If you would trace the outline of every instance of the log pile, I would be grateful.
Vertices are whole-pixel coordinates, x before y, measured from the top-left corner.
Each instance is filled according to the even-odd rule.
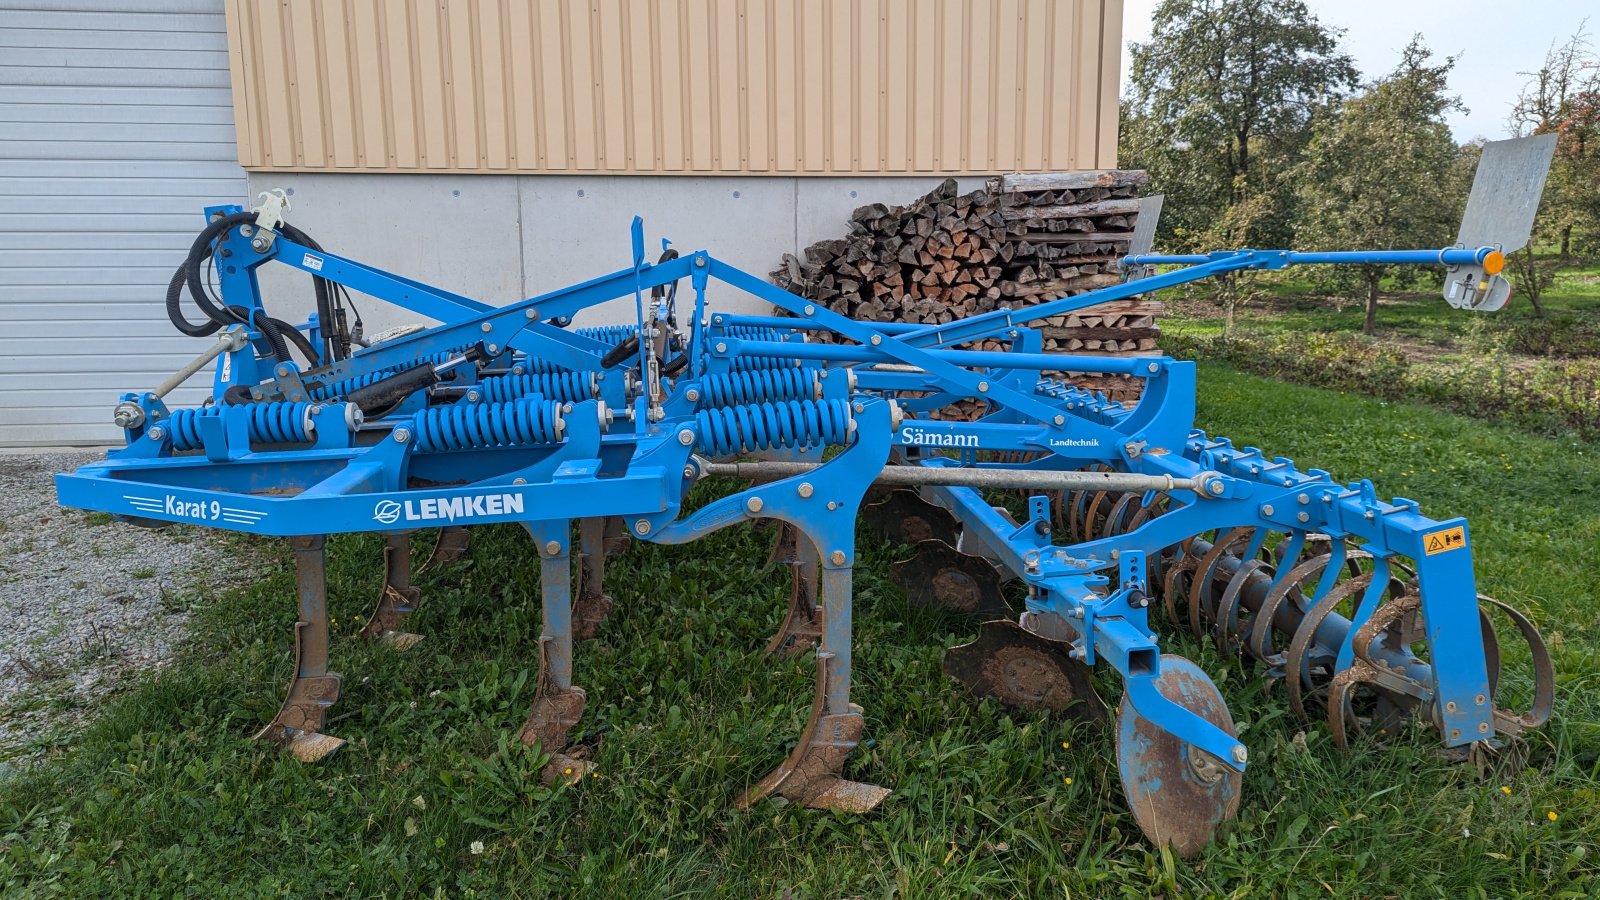
[[[779,286],[857,319],[939,324],[1004,306],[1017,309],[1121,282],[1115,262],[1127,253],[1138,212],[1138,188],[1149,180],[1144,171],[1103,171],[1009,175],[990,179],[984,189],[960,195],[954,178],[907,206],[865,205],[851,213],[847,236],[812,244],[801,259],[788,254],[772,276]],[[1161,302],[1132,298],[1033,323],[1043,331],[1045,350],[1088,355],[1155,355]],[[1125,401],[1137,398],[1137,379],[1078,377],[1068,379]],[[980,349],[1002,349],[999,340],[971,344]]]

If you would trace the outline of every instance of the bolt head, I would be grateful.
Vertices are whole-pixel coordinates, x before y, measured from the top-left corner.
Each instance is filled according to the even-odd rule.
[[[696,468],[692,465],[685,465],[683,469],[683,477],[687,479],[694,478],[697,473]]]
[[[634,531],[641,536],[649,534],[651,530],[651,525],[647,520],[641,518],[634,523]]]
[[[685,446],[691,446],[694,442],[694,433],[688,429],[684,429],[679,432],[677,436],[679,443]]]
[[[476,390],[470,390],[466,395],[466,399],[470,402],[475,403],[481,401],[481,394]]]
[[[153,440],[160,441],[165,438],[166,432],[164,428],[160,426],[153,427],[147,432],[149,437]]]
[[[1160,368],[1159,364],[1151,362],[1147,367],[1148,372],[1152,374],[1158,373]]]
[[[1273,506],[1269,504],[1262,506],[1262,514],[1266,516],[1273,516],[1275,511]]]
[[[808,482],[803,482],[798,487],[798,493],[801,498],[809,498],[814,495],[814,486]]]
[[[1213,494],[1221,495],[1225,488],[1223,483],[1219,481],[1214,481],[1211,485],[1209,490]]]
[[[691,388],[686,391],[685,395],[687,400],[694,402],[698,401],[700,397],[699,390]]]
[[[746,505],[747,510],[752,513],[758,513],[763,509],[764,503],[760,497],[752,497],[747,500]]]
[[[1305,505],[1309,503],[1309,495],[1304,493],[1300,493],[1297,498],[1297,502],[1301,504],[1301,505]]]
[[[705,257],[701,256],[696,256],[694,263],[695,267],[704,268],[707,264]]]
[[[874,346],[881,345],[882,341],[882,335],[874,334],[870,339],[870,343]]]
[[[978,383],[978,392],[987,392],[989,389],[989,382],[983,381]]]
[[[533,320],[538,318],[538,310],[534,307],[530,307],[525,310],[526,318]]]
[[[1297,514],[1297,521],[1304,523],[1308,522],[1310,518],[1309,514],[1302,511]]]
[[[1240,744],[1234,746],[1231,754],[1234,761],[1240,764],[1246,763],[1248,759],[1248,750],[1244,745]]]
[[[559,554],[561,548],[559,542],[551,539],[545,546],[546,554],[553,557]]]
[[[480,324],[480,330],[485,333],[492,331],[493,327],[491,323],[486,321]]]
[[[514,479],[512,483],[515,485],[527,485],[527,478],[519,477]]]
[[[726,353],[728,349],[727,343],[723,342],[718,342],[715,348],[718,353]]]
[[[807,317],[815,314],[816,309],[814,305],[808,304],[804,308],[804,313]]]
[[[393,436],[396,442],[402,444],[408,442],[411,437],[410,431],[404,428],[400,428],[393,431]]]
[[[830,555],[830,562],[835,565],[843,565],[846,561],[847,558],[845,553],[841,550],[835,549]]]
[[[1065,417],[1062,415],[1056,415],[1053,420],[1053,423],[1058,426],[1064,425],[1065,421]]]

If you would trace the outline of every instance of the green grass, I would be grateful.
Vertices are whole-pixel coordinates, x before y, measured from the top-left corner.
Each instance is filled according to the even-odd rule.
[[[1264,697],[1256,673],[1166,628],[1168,649],[1195,657],[1220,683],[1253,754],[1237,823],[1215,847],[1189,864],[1149,851],[1124,807],[1108,732],[972,700],[940,672],[941,649],[974,634],[970,622],[911,610],[885,577],[887,563],[908,553],[866,536],[856,582],[857,701],[866,708],[868,743],[853,755],[848,775],[896,789],[877,814],[853,817],[764,803],[745,813],[727,808],[736,794],[780,760],[803,723],[811,688],[811,659],[777,664],[759,652],[785,606],[786,578],[760,568],[768,536],[736,528],[683,548],[642,546],[614,561],[607,581],[619,609],[577,657],[577,679],[590,697],[580,737],[595,746],[599,778],[551,793],[533,779],[540,760],[505,739],[527,712],[538,627],[537,564],[517,529],[481,529],[466,560],[420,579],[426,598],[413,623],[428,638],[405,655],[363,644],[350,636],[378,588],[380,544],[370,536],[334,539],[330,591],[341,628],[333,650],[346,687],[330,731],[351,742],[336,758],[309,767],[247,739],[272,713],[291,660],[292,582],[285,550],[274,545],[257,584],[196,608],[194,641],[179,661],[106,705],[93,725],[59,759],[0,781],[0,892],[8,896],[411,896],[963,896],[1592,896],[1600,862],[1599,608],[1593,574],[1600,518],[1591,500],[1596,447],[1542,439],[1429,410],[1279,384],[1203,365],[1201,420],[1209,429],[1420,501],[1427,512],[1471,516],[1482,590],[1531,610],[1551,640],[1561,683],[1556,719],[1521,746],[1526,762],[1480,780],[1471,767],[1438,759],[1436,734],[1418,727],[1389,747],[1361,740],[1350,754],[1332,748],[1324,725],[1295,723],[1280,692]],[[1103,695],[1116,700],[1115,679],[1102,679]]]

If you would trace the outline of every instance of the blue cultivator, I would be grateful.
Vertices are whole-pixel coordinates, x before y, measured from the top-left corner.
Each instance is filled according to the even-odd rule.
[[[324,536],[345,531],[387,534],[387,581],[366,633],[401,650],[418,640],[404,625],[421,598],[410,582],[410,532],[443,527],[431,565],[462,554],[468,525],[516,521],[529,531],[541,573],[543,624],[536,695],[521,737],[553,754],[549,777],[580,777],[588,765],[567,739],[587,700],[572,678],[574,642],[594,633],[612,605],[601,587],[607,546],[620,538],[676,544],[757,519],[779,522],[775,557],[794,573],[792,604],[769,650],[788,656],[817,645],[815,707],[795,751],[739,800],[744,805],[774,793],[813,807],[867,811],[890,791],[843,778],[844,760],[863,735],[862,710],[850,702],[853,567],[857,518],[918,549],[895,572],[911,599],[983,617],[976,641],[949,651],[945,670],[980,696],[1104,720],[1089,674],[1096,665],[1122,679],[1116,750],[1131,812],[1152,841],[1192,854],[1234,813],[1248,756],[1218,690],[1194,663],[1160,649],[1151,608],[1228,654],[1259,660],[1302,715],[1325,715],[1339,744],[1355,729],[1393,730],[1408,716],[1437,727],[1444,746],[1466,757],[1546,720],[1553,699],[1549,655],[1526,617],[1477,594],[1467,522],[1426,517],[1411,500],[1381,501],[1370,482],[1347,483],[1194,429],[1195,366],[1163,357],[1124,359],[1044,353],[1032,321],[1221,274],[1310,263],[1409,263],[1447,266],[1446,298],[1456,306],[1488,310],[1506,302],[1502,252],[1514,251],[1519,218],[1483,204],[1539,196],[1544,168],[1501,161],[1549,152],[1548,143],[1506,142],[1487,148],[1468,221],[1501,221],[1508,237],[1441,249],[1308,253],[1244,250],[1189,257],[1129,256],[1125,284],[1012,312],[1004,309],[932,327],[856,321],[792,296],[701,251],[647,262],[641,223],[634,221],[632,265],[611,275],[499,308],[329,254],[280,218],[287,204],[271,195],[256,209],[217,207],[172,282],[168,311],[186,333],[218,336],[214,348],[153,392],[125,394],[114,412],[128,445],[56,481],[61,503],[152,525],[180,522],[292,539],[300,576],[295,672],[280,712],[260,733],[309,762],[343,744],[325,730],[342,681],[330,668]],[[1525,715],[1498,708],[1499,648],[1491,614],[1509,617],[1531,649],[1536,697]],[[255,272],[274,260],[313,276],[318,313],[298,327],[267,316]],[[348,289],[442,323],[369,344],[346,323]],[[1114,373],[1143,379],[1142,398],[1130,409],[1051,377],[1050,373]],[[199,409],[169,409],[162,396],[215,359],[214,400]],[[790,315],[766,318],[710,312],[713,284],[760,298]],[[637,308],[631,327],[568,329],[582,309],[630,296]],[[691,513],[682,508],[688,489],[705,478],[741,479],[735,491]],[[988,410],[976,422],[937,420],[937,410],[973,398]],[[1000,490],[1026,494],[1025,517],[991,504]],[[185,291],[207,316],[194,325],[178,309]],[[1025,586],[1025,607],[1010,609],[1002,581]],[[575,524],[581,565],[575,598],[570,584]],[[961,350],[978,339],[1001,339],[1008,351]],[[693,294],[687,323],[679,325],[678,286]],[[208,265],[220,283],[220,298],[209,294]]]

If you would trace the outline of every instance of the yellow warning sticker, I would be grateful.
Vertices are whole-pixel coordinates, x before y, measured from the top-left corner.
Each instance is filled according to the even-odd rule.
[[[1452,528],[1430,534],[1424,537],[1424,548],[1427,556],[1464,548],[1466,544],[1464,527],[1457,526]]]

